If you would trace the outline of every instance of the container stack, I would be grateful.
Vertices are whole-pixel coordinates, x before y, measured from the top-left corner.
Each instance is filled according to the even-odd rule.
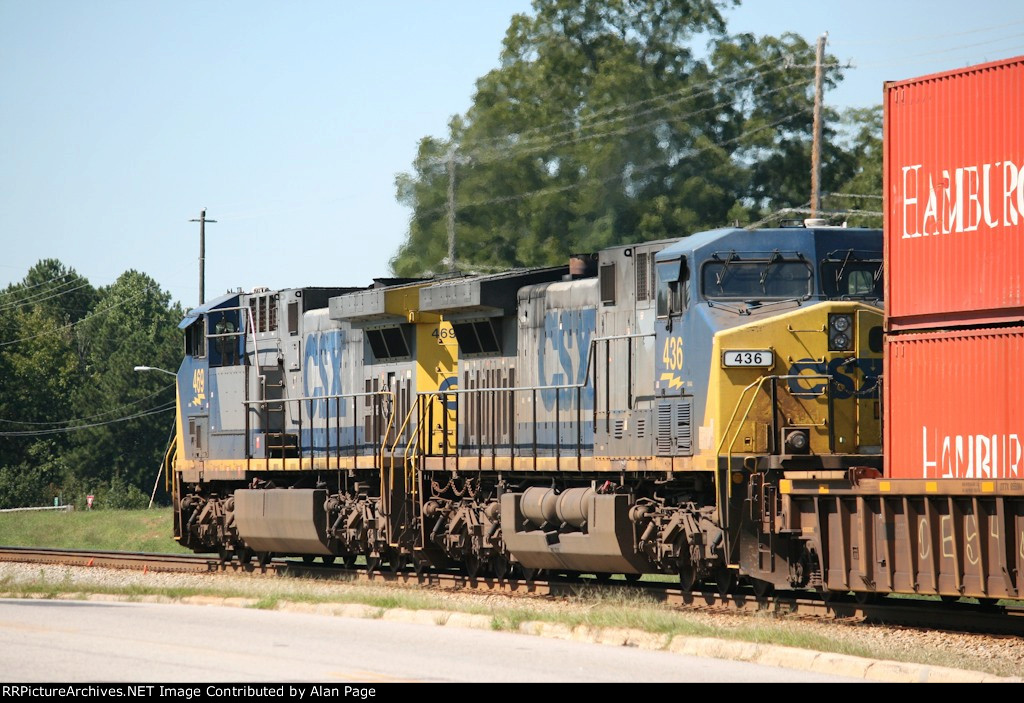
[[[1024,402],[1024,56],[885,85],[884,171],[886,339],[884,397],[884,434],[887,476],[895,478],[960,479],[1024,479],[1024,415],[1019,408]]]

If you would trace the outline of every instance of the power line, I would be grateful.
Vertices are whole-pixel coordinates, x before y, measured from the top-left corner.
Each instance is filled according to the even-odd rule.
[[[148,286],[136,295],[122,300],[117,303],[113,304],[77,321],[27,337],[3,342],[0,342],[0,348],[16,344],[47,335],[59,333],[70,329],[80,324],[94,319],[99,316],[113,309],[133,301],[139,299],[145,294],[153,290],[153,286]]]
[[[63,425],[70,425],[76,423],[86,422],[95,419],[113,414],[122,410],[122,409],[136,405],[165,391],[175,386],[175,383],[171,383],[156,391],[129,403],[124,404],[94,415],[82,418],[76,418],[71,420],[52,422],[40,422],[16,420],[0,419],[0,423],[36,426],[50,425],[54,426]]]
[[[62,278],[70,276],[73,278],[83,278],[76,274],[68,272],[70,273],[64,273],[42,282],[27,286],[23,286],[13,283],[9,285],[15,288],[9,291],[0,292],[0,294],[9,295],[22,292],[36,288],[47,284]],[[12,267],[9,268],[24,268],[22,267]]]
[[[177,402],[172,402],[153,409],[135,414],[98,423],[94,423],[64,428],[57,428],[42,430],[0,432],[0,437],[22,437],[43,436],[55,434],[61,434],[123,422],[166,412],[175,408]]]
[[[676,95],[682,94],[672,102],[654,109],[663,109],[683,100],[695,97],[735,84],[753,80],[780,69],[798,69],[813,68],[815,64],[795,64],[787,57],[780,60],[768,60],[750,67],[745,75],[722,83],[716,79],[712,79],[630,103],[619,104],[600,109],[583,116],[570,117],[541,127],[535,127],[513,135],[504,135],[470,143],[468,148],[473,149],[491,142],[499,142],[514,137],[521,140],[529,135],[546,131],[561,125],[570,124],[580,121],[573,129],[552,136],[558,136],[572,133],[587,126],[587,122],[596,118],[661,100],[667,100]],[[636,115],[631,114],[605,121],[620,121]],[[755,70],[766,66],[772,66],[766,70]],[[836,63],[828,63],[828,67],[840,65]]]
[[[757,221],[746,226],[744,229],[749,230],[753,230],[762,225],[775,220],[780,219],[786,215],[795,213],[799,210],[808,207],[812,201],[808,201],[803,204],[795,208],[791,207],[782,208]]]
[[[1015,40],[1021,37],[1024,37],[1024,33],[995,38],[982,42],[951,47],[943,49],[896,57],[899,61],[890,61],[860,64],[854,64],[852,68],[866,68],[884,66],[900,65],[912,62],[912,60],[917,58],[952,53],[963,49],[974,48],[1008,40]]]
[[[944,34],[928,34],[909,36],[900,36],[896,39],[891,38],[864,40],[841,40],[830,42],[836,46],[862,46],[883,44],[892,45],[896,40],[901,45],[912,42],[941,39],[972,34],[1024,24],[1024,19],[980,28]]]
[[[871,199],[876,199],[880,200],[883,199],[883,195],[873,194],[864,194],[842,193],[831,192],[823,194],[826,196]]]
[[[655,120],[618,129],[584,135],[558,142],[520,149],[518,146],[498,152],[490,159],[475,159],[476,163],[485,164],[511,156],[524,156],[537,152],[610,136],[622,136],[646,129],[655,125],[670,121],[678,121],[701,114],[718,110],[731,105],[734,101],[728,101],[685,113],[662,117]],[[809,85],[813,80],[807,79],[782,86],[757,94],[753,97],[762,98],[803,85]],[[642,114],[649,114],[652,110]]]
[[[458,206],[457,210],[507,202],[568,191],[594,184],[605,183],[629,177],[636,174],[643,173],[665,165],[672,165],[682,159],[692,157],[715,148],[731,144],[753,135],[778,126],[807,111],[802,109],[773,122],[751,130],[747,130],[732,138],[718,142],[714,142],[707,146],[691,150],[684,154],[674,155],[667,159],[662,159],[637,166],[628,167],[628,173],[618,173],[612,176],[596,180],[586,180],[561,186],[557,186],[467,203]],[[413,216],[421,218],[442,211],[445,207],[438,207]]]
[[[53,292],[53,289],[42,292],[35,296],[31,296],[0,306],[0,311],[16,308],[39,304],[44,301],[63,296],[91,285],[88,281],[78,286],[58,292]],[[67,284],[59,284],[56,288]],[[47,293],[53,293],[49,295],[44,295]]]

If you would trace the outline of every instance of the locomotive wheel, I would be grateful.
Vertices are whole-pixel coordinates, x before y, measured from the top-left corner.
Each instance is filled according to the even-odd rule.
[[[253,570],[252,559],[254,552],[248,548],[244,547],[236,551],[237,557],[240,565],[244,570],[249,571]]]
[[[504,579],[509,575],[510,567],[508,560],[503,555],[495,554],[490,557],[489,562],[489,567],[494,576],[499,579]]]
[[[734,591],[736,583],[736,572],[723,565],[716,568],[714,573],[714,577],[718,594],[723,598],[725,598]]]
[[[775,587],[771,582],[755,578],[751,578],[751,585],[756,597],[762,599],[767,597],[774,593]]]
[[[481,560],[477,554],[467,554],[464,559],[464,563],[467,576],[471,579],[476,579],[481,571]]]
[[[681,591],[692,591],[696,583],[696,570],[691,560],[687,556],[679,559],[678,568],[678,573]]]
[[[321,559],[324,565],[333,565],[336,559],[335,555],[325,555],[321,557]]]
[[[302,560],[304,564],[308,565],[312,565],[316,559],[315,555],[302,555]]]
[[[387,564],[388,570],[390,574],[395,575],[401,572],[406,562],[406,557],[396,550],[389,553]]]
[[[352,569],[355,567],[357,559],[357,555],[353,554],[343,556],[343,564],[346,569]]]
[[[611,580],[612,574],[605,572],[598,572],[594,574],[594,580],[599,583],[607,583]]]
[[[637,573],[625,573],[623,575],[625,580],[630,583],[634,583],[638,582],[642,578],[643,574]]]

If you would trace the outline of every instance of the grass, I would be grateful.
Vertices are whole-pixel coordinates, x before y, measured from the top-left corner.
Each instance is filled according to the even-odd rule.
[[[855,638],[836,636],[769,615],[734,618],[732,624],[703,622],[691,613],[666,609],[641,592],[613,593],[598,589],[569,598],[561,608],[534,608],[517,602],[508,605],[476,604],[469,598],[454,602],[443,594],[395,587],[369,585],[347,586],[327,594],[303,592],[304,582],[288,579],[272,582],[262,579],[252,586],[177,588],[142,586],[107,586],[74,584],[69,577],[51,581],[41,569],[39,576],[31,580],[0,577],[0,596],[56,599],[81,597],[89,593],[119,596],[130,601],[159,597],[174,601],[199,596],[248,600],[250,608],[272,610],[287,607],[289,603],[310,604],[359,604],[372,609],[364,616],[379,619],[390,609],[447,611],[434,618],[435,624],[444,625],[455,611],[488,617],[491,630],[517,632],[524,622],[541,622],[569,627],[632,629],[664,636],[666,644],[675,636],[712,638],[784,646],[870,658],[955,668],[966,668],[1003,676],[1019,676],[1019,666],[999,660],[965,660],[961,653],[921,648],[914,651],[858,642]]]
[[[86,549],[110,551],[136,551],[166,553],[190,553],[190,550],[180,547],[172,536],[172,512],[169,507],[149,510],[33,511],[0,513],[0,545],[11,546],[69,549]]]
[[[665,636],[666,642],[675,636],[719,638],[939,666],[980,669],[997,675],[1019,675],[1019,671],[1003,661],[966,660],[960,655],[936,649],[911,652],[879,644],[865,645],[855,637],[831,636],[819,628],[807,628],[769,615],[737,618],[727,626],[685,612],[667,609],[639,590],[610,591],[596,585],[582,588],[559,608],[533,607],[527,600],[496,604],[489,600],[466,598],[454,599],[433,591],[408,588],[346,584],[327,593],[313,591],[308,581],[296,579],[256,580],[251,584],[211,585],[192,588],[86,585],[73,582],[70,576],[54,581],[41,569],[37,578],[15,580],[9,576],[0,576],[0,590],[4,595],[52,599],[94,593],[118,596],[131,600],[153,597],[179,600],[193,596],[248,599],[253,609],[276,609],[291,603],[332,604],[360,604],[372,609],[371,616],[381,617],[390,609],[450,611],[487,616],[492,630],[517,631],[525,621],[544,622],[570,627],[633,629]],[[170,509],[130,511],[0,513],[0,544],[14,546],[185,553],[172,538],[172,515]],[[440,625],[448,621],[449,615],[435,617]]]

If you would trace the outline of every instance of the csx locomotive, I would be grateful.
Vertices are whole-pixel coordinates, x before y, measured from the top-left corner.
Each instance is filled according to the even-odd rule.
[[[177,437],[170,473],[177,539],[186,547],[248,562],[276,555],[352,563],[361,555],[371,568],[463,568],[471,576],[530,577],[539,570],[633,577],[646,573],[676,573],[686,589],[704,581],[727,593],[742,575],[758,584],[821,585],[821,565],[813,548],[771,545],[761,524],[764,491],[788,478],[832,478],[881,466],[879,392],[882,357],[881,231],[808,225],[759,230],[722,229],[675,239],[620,246],[570,260],[569,266],[510,271],[494,275],[378,280],[369,288],[302,288],[230,293],[190,311],[182,323],[186,353],[178,375]]]

